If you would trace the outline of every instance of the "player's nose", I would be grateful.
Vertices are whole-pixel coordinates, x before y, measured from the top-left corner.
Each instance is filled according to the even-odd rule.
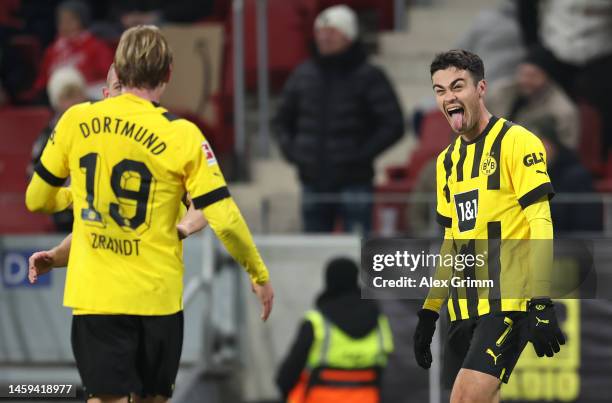
[[[458,98],[457,97],[453,92],[449,91],[447,91],[444,95],[443,100],[443,104],[444,102],[445,110],[449,106],[455,103],[457,103]]]

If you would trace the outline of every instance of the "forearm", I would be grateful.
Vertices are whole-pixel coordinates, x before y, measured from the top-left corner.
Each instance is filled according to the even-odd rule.
[[[423,308],[438,312],[439,312],[441,308],[448,296],[448,286],[442,287],[431,287],[427,297],[423,304]],[[446,228],[444,240],[440,250],[440,254],[442,257],[441,261],[445,261],[444,256],[454,253],[452,246],[453,242],[450,228]],[[450,268],[440,265],[435,268],[434,280],[448,280],[450,277]]]
[[[51,251],[53,259],[52,267],[66,267],[68,263],[72,237],[72,233],[70,233],[58,246],[54,247]]]
[[[269,280],[269,273],[254,243],[250,232],[246,223],[233,199],[229,197],[214,203],[203,209],[204,216],[208,221],[212,229],[230,254],[247,272],[254,283],[263,284]]]
[[[550,208],[547,198],[542,198],[541,200],[528,207],[524,211],[529,223],[531,235],[529,249],[530,253],[529,258],[531,290],[531,297],[550,297],[552,275],[553,259],[553,227],[550,215]]]
[[[70,189],[66,187],[58,187],[52,186],[40,178],[38,174],[34,174],[30,183],[26,191],[26,206],[30,211],[34,212],[53,213],[65,210],[67,208],[72,204],[72,195]]]
[[[208,222],[204,216],[201,211],[197,210],[191,202],[186,213],[180,221],[178,225],[185,229],[187,232],[185,235],[189,236],[205,228]]]

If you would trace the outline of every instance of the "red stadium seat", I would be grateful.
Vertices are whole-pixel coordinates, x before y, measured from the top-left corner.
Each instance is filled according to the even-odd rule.
[[[412,152],[408,163],[387,168],[387,182],[377,186],[375,191],[378,196],[398,196],[411,192],[421,170],[428,162],[434,158],[451,142],[454,137],[446,119],[442,113],[436,110],[424,115],[418,147]],[[407,208],[407,201],[400,201],[394,200],[376,202],[374,206],[374,226],[377,230],[381,229],[383,221],[387,221],[384,216],[394,216],[394,231],[405,231],[405,216]],[[390,224],[386,223],[385,228]]]
[[[13,28],[14,29],[18,29],[22,27],[23,22],[16,16],[19,11],[21,0],[2,0],[0,3],[0,26]]]
[[[27,184],[27,177],[26,168],[31,158],[31,146],[39,134],[48,124],[52,114],[47,108],[33,107],[27,108],[8,108],[0,110],[0,142],[3,146],[0,150],[0,233],[15,233],[46,232],[53,229],[50,218],[44,215],[34,214],[28,212],[25,207],[24,194]]]
[[[25,208],[24,193],[4,192],[0,194],[0,234],[44,233],[53,231],[53,224],[49,215],[31,213]]]
[[[429,113],[423,117],[419,139],[419,143],[416,149],[412,152],[408,163],[387,167],[386,171],[389,182],[395,182],[400,181],[411,182],[415,180],[423,166],[430,160],[438,155],[451,142],[454,137],[446,119],[442,113],[436,110]]]
[[[307,25],[308,16],[298,0],[269,0],[268,5],[268,61],[271,89],[279,90],[290,73],[297,65],[308,57],[308,37],[311,27]],[[246,0],[244,14],[244,26],[246,85],[248,90],[255,90],[257,82],[257,49],[256,44],[257,32],[255,0]],[[234,86],[233,77],[233,58],[232,23],[230,18],[227,25],[227,62],[224,69],[225,81],[225,94],[232,95]]]
[[[605,163],[602,158],[601,147],[602,142],[601,139],[602,133],[601,118],[595,108],[585,102],[578,102],[580,118],[580,135],[579,152],[581,160],[585,167],[596,176],[602,176],[605,172]]]
[[[21,154],[25,153],[29,155],[31,150],[32,145],[40,133],[48,124],[52,115],[51,111],[45,107],[16,107],[14,108],[6,108],[0,110],[0,139],[3,154]]]
[[[0,192],[26,191],[27,179],[26,168],[31,158],[32,145],[40,133],[48,124],[52,113],[46,108],[34,107],[26,108],[8,108],[0,110],[0,142],[3,146],[0,152]]]
[[[0,151],[0,185],[1,192],[25,192],[27,186],[28,180],[26,172],[27,167],[30,161],[30,154],[7,154]]]

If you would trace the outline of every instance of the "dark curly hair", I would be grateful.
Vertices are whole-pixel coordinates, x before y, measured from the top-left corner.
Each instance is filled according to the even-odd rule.
[[[450,67],[454,67],[460,70],[467,70],[471,75],[475,83],[477,83],[483,79],[485,74],[483,62],[479,56],[471,52],[460,49],[454,49],[436,55],[430,66],[430,71],[431,77],[437,70],[444,70]]]

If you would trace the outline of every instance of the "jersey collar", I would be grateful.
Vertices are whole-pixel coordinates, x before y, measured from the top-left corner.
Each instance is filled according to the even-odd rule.
[[[467,145],[473,144],[483,139],[484,139],[489,132],[495,124],[499,119],[499,118],[493,115],[492,115],[487,125],[483,131],[477,136],[473,139],[469,141],[464,140],[463,137],[459,136],[461,143]]]
[[[130,99],[130,100],[135,101],[139,103],[152,105],[152,106],[156,108],[161,107],[161,106],[158,102],[152,101],[147,100],[139,97],[131,93],[125,93],[120,95]]]

